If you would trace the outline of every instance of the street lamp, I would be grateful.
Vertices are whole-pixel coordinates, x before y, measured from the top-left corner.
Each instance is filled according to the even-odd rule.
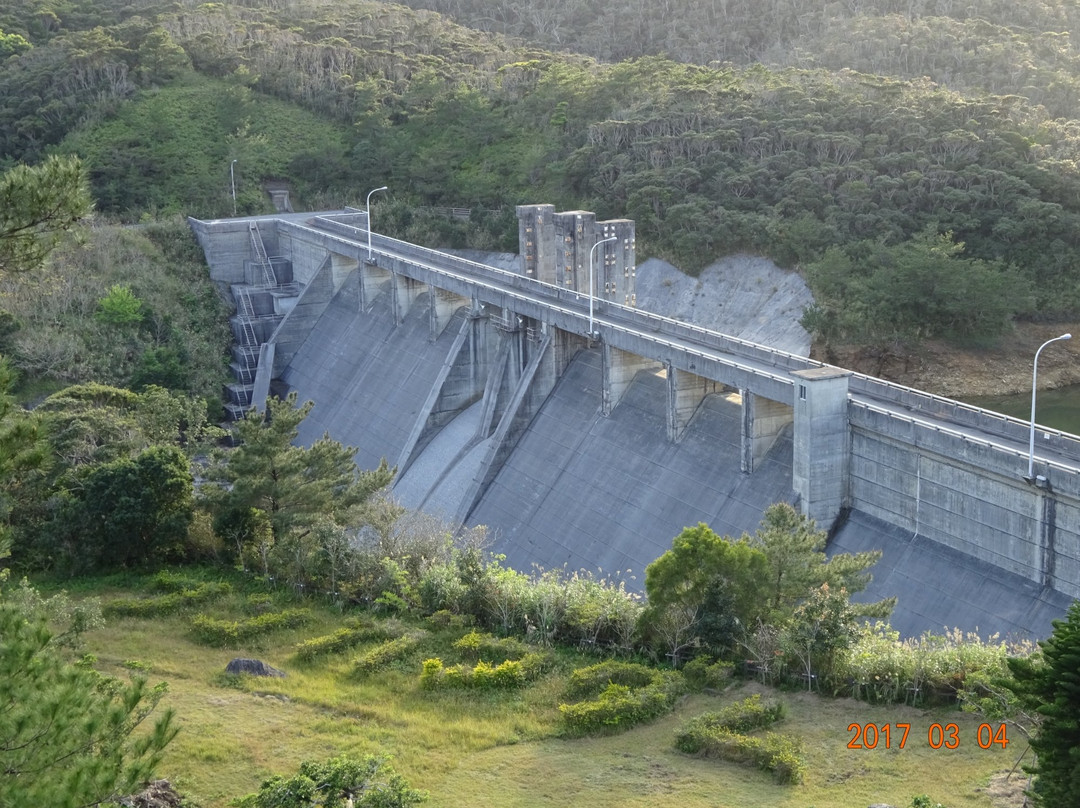
[[[1054,342],[1071,339],[1072,335],[1069,332],[1062,335],[1049,340],[1045,342],[1040,346],[1035,355],[1033,367],[1033,372],[1032,393],[1030,427],[1029,448],[1029,460],[1027,480],[1031,483],[1036,483],[1033,466],[1034,462],[1035,418],[1038,360],[1040,352],[1050,344]]]
[[[367,194],[366,203],[366,208],[368,219],[368,257],[370,262],[372,258],[372,246],[371,237],[372,225],[370,207],[370,202],[371,196],[375,193],[388,190],[387,186],[383,186],[372,190]]]
[[[590,250],[589,277],[589,324],[588,328],[589,338],[592,339],[594,332],[594,260],[596,248],[605,243],[618,240],[618,236],[614,236],[597,241]]]
[[[236,192],[235,185],[234,166],[238,159],[233,159],[230,164],[230,177],[233,208],[233,217],[235,218],[237,214],[236,201]]]

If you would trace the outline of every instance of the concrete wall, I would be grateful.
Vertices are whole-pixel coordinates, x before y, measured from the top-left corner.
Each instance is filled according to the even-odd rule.
[[[273,372],[274,379],[280,377],[311,333],[316,324],[323,315],[335,293],[335,279],[334,262],[331,256],[323,256],[322,263],[312,276],[309,270],[304,272],[309,278],[296,301],[268,340],[275,345]],[[359,307],[358,273],[354,273],[349,284],[349,300],[352,305]],[[340,283],[343,288],[347,281],[342,277]]]
[[[824,527],[830,527],[848,501],[848,487],[850,448],[848,417],[848,381],[850,373],[837,368],[817,368],[795,372],[797,390],[794,405],[793,487],[799,496],[803,512]]]
[[[740,392],[743,415],[743,447],[742,470],[746,473],[752,473],[794,420],[794,412],[792,406],[770,400],[745,390]]]
[[[1080,485],[1075,474],[1041,463],[1038,470],[1049,482],[1043,489],[1024,482],[1027,456],[968,438],[950,430],[929,428],[919,422],[867,408],[853,406],[851,414],[850,506],[1034,582],[1080,598]]]
[[[669,440],[678,441],[682,439],[687,427],[707,395],[718,392],[723,389],[723,385],[713,380],[669,366],[666,374],[668,383],[667,434]]]
[[[202,249],[211,272],[211,277],[216,283],[235,284],[245,283],[245,264],[251,257],[252,250],[247,220],[241,219],[202,221],[189,218],[189,222],[197,241]]]

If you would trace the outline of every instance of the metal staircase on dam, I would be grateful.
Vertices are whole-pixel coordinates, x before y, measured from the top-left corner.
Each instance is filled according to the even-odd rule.
[[[284,316],[283,310],[287,310],[289,300],[295,301],[299,294],[299,285],[292,281],[292,268],[289,262],[269,256],[257,224],[249,222],[249,235],[252,258],[245,262],[245,282],[231,284],[231,290],[237,313],[231,318],[234,342],[232,346],[230,368],[235,381],[225,386],[224,395],[226,413],[231,420],[238,420],[254,405],[253,396],[259,376],[262,347],[271,337]],[[270,372],[271,368],[265,368],[263,372]]]

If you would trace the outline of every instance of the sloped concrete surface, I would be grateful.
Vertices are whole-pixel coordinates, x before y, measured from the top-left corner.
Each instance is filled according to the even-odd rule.
[[[752,476],[740,473],[740,406],[719,394],[706,397],[679,444],[666,440],[667,380],[650,372],[640,372],[610,417],[600,416],[601,371],[598,351],[582,351],[574,360],[467,521],[490,526],[509,565],[526,572],[535,566],[620,574],[632,590],[642,591],[645,567],[670,547],[673,536],[702,520],[721,534],[736,536],[756,530],[765,507],[777,501],[791,501],[791,435],[783,436]],[[385,296],[363,313],[349,284],[335,298],[281,378],[292,389],[317,403],[301,427],[300,442],[308,445],[324,433],[357,449],[357,463],[366,469],[399,456],[446,359],[459,327],[458,315],[435,341],[430,340],[428,313],[421,300],[396,327]],[[885,551],[865,598],[900,597],[892,624],[906,636],[952,628],[1013,636],[1044,637],[1071,602],[1066,596],[855,511],[830,543],[829,552]],[[454,513],[485,454],[486,442],[473,443],[476,425],[464,414],[433,442],[399,483],[401,497],[418,499],[431,512]]]
[[[416,420],[439,373],[460,326],[459,313],[433,344],[429,338],[429,316],[425,305],[414,305],[402,324],[396,327],[384,295],[377,299],[369,312],[358,313],[357,296],[343,291],[337,295],[281,378],[303,400],[312,399],[316,404],[301,426],[298,442],[308,445],[326,433],[343,444],[357,448],[356,461],[361,468],[375,468],[384,456],[393,464],[405,445]]]
[[[456,513],[460,501],[475,474],[475,468],[470,473],[464,469],[479,465],[483,452],[466,452],[466,448],[475,441],[482,418],[482,401],[477,401],[444,426],[409,466],[408,470],[394,482],[393,492],[403,506],[412,509],[422,509],[433,515],[447,518]],[[473,463],[462,467],[463,453],[474,455]],[[438,490],[442,491],[441,495],[435,495]]]
[[[890,622],[903,636],[917,637],[927,630],[939,634],[955,628],[980,634],[984,638],[998,632],[1002,638],[1030,639],[1048,636],[1052,630],[1051,620],[1063,617],[1072,601],[1068,596],[923,537],[913,535],[879,519],[854,510],[848,520],[829,543],[828,554],[882,550],[883,558],[872,570],[874,578],[867,590],[855,599],[870,602],[894,596],[899,599]]]
[[[668,443],[664,416],[667,392],[666,379],[647,372],[639,374],[609,418],[600,415],[601,360],[596,350],[579,353],[468,520],[472,524],[485,524],[495,529],[497,552],[506,553],[508,565],[523,570],[561,568],[622,573],[631,589],[642,590],[644,568],[670,547],[672,538],[685,527],[705,521],[717,532],[738,535],[757,526],[763,510],[774,501],[791,500],[791,439],[783,437],[752,477],[740,473],[740,407],[717,395],[706,398],[679,444]]]

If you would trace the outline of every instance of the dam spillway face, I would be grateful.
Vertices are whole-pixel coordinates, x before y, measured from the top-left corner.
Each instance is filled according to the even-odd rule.
[[[307,444],[326,434],[354,448],[360,467],[374,467],[384,457],[399,468],[394,493],[407,505],[435,513],[455,524],[487,524],[511,567],[618,573],[631,589],[643,589],[644,570],[684,527],[705,522],[722,535],[752,534],[769,504],[789,500],[833,532],[829,552],[883,550],[868,597],[900,597],[893,625],[908,635],[953,626],[1043,637],[1080,591],[1080,438],[1046,431],[1034,463],[1043,486],[1029,486],[1018,472],[1027,440],[1024,423],[635,309],[633,222],[599,222],[587,212],[558,213],[544,205],[519,208],[522,253],[484,263],[367,233],[366,211],[291,215],[192,223],[215,279],[235,289],[238,381],[227,390],[236,408],[259,404],[272,381],[315,402],[298,439]]]

